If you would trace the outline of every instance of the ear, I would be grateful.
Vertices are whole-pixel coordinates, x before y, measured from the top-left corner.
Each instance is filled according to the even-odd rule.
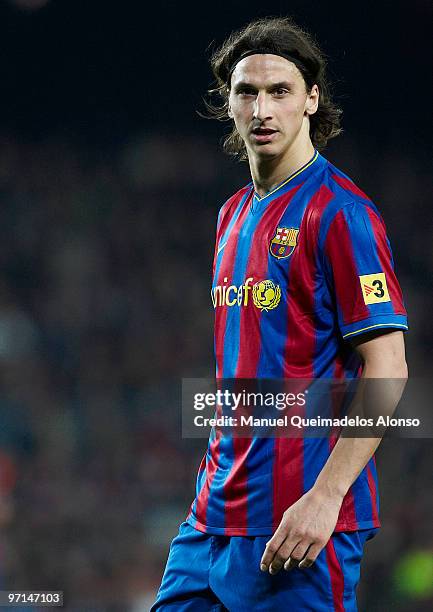
[[[311,90],[307,95],[305,106],[305,113],[309,115],[315,114],[318,108],[319,100],[319,95],[320,97],[318,85],[314,84],[311,89]]]
[[[233,119],[233,114],[230,103],[230,89],[231,88],[227,87],[226,92],[228,102],[228,106],[227,111],[229,118]]]

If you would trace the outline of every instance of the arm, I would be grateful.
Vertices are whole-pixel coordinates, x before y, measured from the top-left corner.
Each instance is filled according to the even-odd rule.
[[[340,437],[311,490],[285,511],[282,521],[267,545],[261,561],[260,569],[274,574],[282,568],[287,569],[297,566],[304,568],[310,567],[333,533],[343,499],[350,487],[367,463],[380,443],[381,438],[346,438]],[[407,379],[403,334],[399,331],[395,331],[369,338],[362,337],[356,348],[364,363],[362,378],[394,378]],[[389,400],[395,408],[400,398],[394,395]]]

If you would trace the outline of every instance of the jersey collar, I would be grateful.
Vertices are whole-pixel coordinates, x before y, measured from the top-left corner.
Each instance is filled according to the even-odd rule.
[[[322,162],[326,161],[316,150],[313,157],[304,165],[288,177],[270,192],[261,197],[254,191],[253,198],[256,202],[260,202],[274,195],[282,189],[284,192],[286,186],[290,184],[290,188],[301,182],[305,180],[311,173],[317,169],[317,167],[322,165]],[[281,193],[277,194],[281,196]]]

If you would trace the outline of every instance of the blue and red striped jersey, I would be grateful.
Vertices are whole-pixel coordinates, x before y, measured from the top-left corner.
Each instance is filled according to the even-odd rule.
[[[253,379],[286,378],[305,379],[357,377],[360,372],[361,360],[349,341],[352,337],[382,328],[407,330],[407,319],[400,288],[394,272],[393,259],[383,220],[372,202],[348,177],[316,152],[310,161],[264,197],[258,197],[251,183],[239,191],[221,207],[218,219],[211,296],[215,312],[215,337],[216,377],[226,379],[236,378]],[[197,477],[196,497],[191,506],[187,519],[192,526],[207,533],[238,536],[272,534],[280,523],[284,511],[313,486],[335,443],[333,438],[238,438],[222,435],[213,429]],[[344,498],[336,528],[337,532],[379,527],[377,477],[374,456],[367,464]]]

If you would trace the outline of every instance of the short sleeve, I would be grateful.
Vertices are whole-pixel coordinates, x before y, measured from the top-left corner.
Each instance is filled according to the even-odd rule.
[[[395,274],[391,249],[383,220],[375,209],[364,203],[353,202],[344,206],[336,213],[329,226],[324,243],[324,251],[325,269],[337,309],[339,327],[344,340],[382,328],[407,330],[407,315],[404,305],[401,289]]]

